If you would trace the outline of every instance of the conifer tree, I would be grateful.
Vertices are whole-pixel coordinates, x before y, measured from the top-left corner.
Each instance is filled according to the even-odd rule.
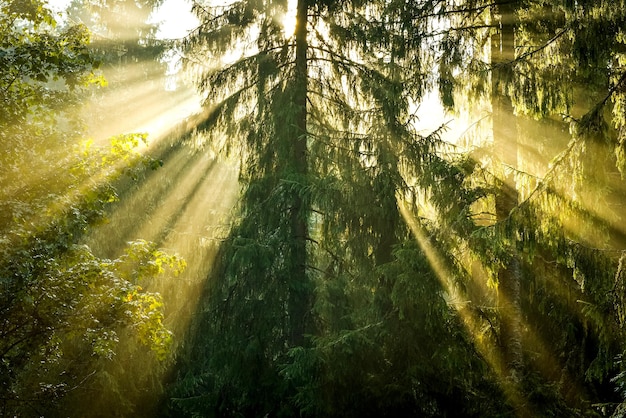
[[[195,358],[202,359],[178,385],[176,405],[184,410],[210,413],[342,415],[357,402],[363,415],[387,412],[435,415],[445,410],[445,395],[419,386],[422,379],[432,379],[452,393],[477,381],[470,373],[446,387],[425,364],[435,362],[440,375],[469,351],[445,300],[431,254],[425,255],[425,247],[440,252],[457,278],[470,274],[464,257],[481,262],[483,269],[495,275],[503,304],[493,314],[475,304],[472,308],[486,329],[497,328],[505,371],[524,398],[513,406],[522,414],[548,408],[557,415],[588,407],[584,398],[611,400],[598,394],[612,377],[623,388],[624,373],[618,374],[619,333],[613,315],[621,312],[623,298],[609,287],[621,290],[622,268],[618,268],[619,230],[611,214],[601,218],[593,205],[582,205],[580,194],[618,202],[617,196],[592,192],[581,180],[594,162],[583,150],[606,139],[615,149],[619,168],[621,140],[622,36],[611,30],[623,23],[623,7],[565,2],[539,6],[524,2],[346,2],[297,2],[295,35],[284,34],[279,23],[289,4],[243,2],[222,8],[195,7],[204,23],[188,42],[189,60],[206,63],[236,46],[242,57],[209,67],[199,78],[211,111],[202,128],[217,143],[241,156],[243,189],[238,221],[222,251],[221,267],[207,293],[207,318],[198,322]],[[452,154],[436,133],[425,137],[415,134],[409,109],[428,89],[439,88],[443,105],[455,107],[455,89],[470,86],[475,100],[491,101],[493,150],[481,160]],[[601,99],[572,124],[575,135],[540,180],[518,170],[519,143],[514,113],[540,118],[571,111],[577,85],[567,80],[595,85]],[[410,239],[407,211],[427,236],[419,247]],[[612,100],[617,137],[608,128],[601,110]],[[439,349],[423,342],[425,335],[438,335],[449,355],[442,360]],[[489,220],[477,221],[476,206],[494,210]],[[569,216],[581,223],[578,232],[563,230]],[[593,33],[609,41],[607,48],[597,48]],[[421,216],[425,206],[435,209],[431,220]],[[446,405],[450,410],[468,412],[468,405]],[[533,389],[538,380],[550,394],[539,394]],[[558,357],[559,367],[538,367]],[[410,210],[402,212],[398,202],[406,199]],[[537,324],[521,323],[529,317],[541,318]],[[564,347],[574,344],[576,349],[564,355]]]
[[[614,402],[613,392],[605,390],[621,359],[617,342],[622,333],[615,327],[611,288],[618,279],[619,256],[624,246],[614,208],[623,208],[623,201],[615,192],[622,190],[611,149],[619,156],[618,135],[608,127],[608,122],[620,104],[619,92],[624,68],[615,64],[622,46],[618,34],[624,18],[624,4],[603,2],[515,2],[514,21],[491,24],[486,11],[493,7],[491,2],[468,2],[446,9],[451,28],[444,35],[450,48],[441,61],[444,86],[457,86],[464,95],[472,86],[473,100],[505,101],[509,118],[508,126],[524,126],[517,138],[535,136],[547,161],[537,174],[523,172],[519,167],[530,166],[533,162],[511,160],[504,163],[514,170],[518,196],[506,201],[496,165],[491,165],[493,173],[487,195],[494,196],[496,213],[492,224],[472,234],[475,253],[487,270],[505,272],[499,265],[517,257],[521,280],[519,284],[519,306],[523,325],[516,339],[521,343],[524,363],[521,389],[529,398],[524,410],[546,410],[590,409],[589,399]],[[508,155],[520,155],[535,144],[518,144],[517,151],[504,153],[496,144],[502,132],[495,119],[490,129],[496,142],[495,155],[486,158],[475,152],[485,165]],[[485,58],[484,47],[505,32],[515,39],[515,54],[503,56],[506,49],[491,48],[491,62]],[[542,397],[527,389],[541,383],[554,395]],[[444,101],[451,105],[460,97],[443,88]],[[496,322],[504,332],[507,327],[506,312],[500,311]],[[496,2],[501,10],[509,7],[512,2]],[[490,91],[486,74],[491,76],[491,87],[498,91]],[[499,107],[493,105],[494,118]],[[546,367],[551,363],[559,367]]]
[[[219,267],[208,288],[205,307],[196,324],[196,338],[182,360],[184,376],[173,392],[174,409],[205,415],[293,415],[330,416],[406,413],[434,415],[468,407],[465,402],[447,403],[453,392],[485,380],[484,374],[464,373],[482,364],[468,344],[453,345],[463,338],[435,274],[410,234],[398,201],[408,204],[436,189],[436,207],[463,223],[465,209],[476,198],[464,188],[462,170],[439,154],[442,145],[438,132],[424,136],[416,133],[409,105],[419,101],[430,81],[431,50],[422,46],[430,27],[425,17],[433,15],[439,2],[313,2],[301,0],[295,6],[296,25],[293,35],[284,32],[280,20],[289,10],[289,2],[238,1],[227,7],[194,6],[202,23],[186,42],[188,63],[195,63],[209,113],[199,128],[211,145],[240,156],[242,193],[237,221],[221,252]],[[431,388],[422,381],[429,376],[436,380],[444,372],[452,377]]]

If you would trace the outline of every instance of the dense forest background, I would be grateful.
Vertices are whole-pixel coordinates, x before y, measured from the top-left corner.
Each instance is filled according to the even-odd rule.
[[[44,0],[0,0],[0,416],[297,417],[473,416],[478,417],[626,417],[626,41],[625,0],[419,0],[401,1],[263,0],[179,2],[197,15],[197,26],[181,39],[166,39],[154,18],[162,0],[72,0],[62,12]]]

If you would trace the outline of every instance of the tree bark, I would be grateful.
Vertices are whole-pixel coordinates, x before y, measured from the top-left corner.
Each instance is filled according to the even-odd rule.
[[[302,194],[295,190],[293,197],[293,206],[291,210],[291,224],[293,240],[292,267],[289,301],[288,306],[290,319],[291,345],[301,347],[304,343],[307,319],[310,310],[311,292],[310,286],[307,276],[307,259],[308,209],[303,201]],[[292,153],[292,161],[295,177],[300,184],[296,189],[305,188],[308,173],[307,146],[307,81],[308,77],[307,54],[308,45],[307,40],[307,13],[308,9],[306,0],[299,0],[297,5],[295,35],[295,77],[293,89],[293,103],[295,114]]]
[[[491,37],[492,88],[492,110],[495,170],[502,183],[495,202],[497,223],[505,223],[511,212],[518,204],[518,194],[515,183],[514,170],[517,166],[518,145],[516,124],[513,120],[513,108],[511,100],[503,89],[510,77],[510,67],[505,64],[515,58],[515,6],[509,1],[494,6],[492,11],[500,30]],[[510,257],[498,274],[498,302],[501,318],[500,337],[507,376],[517,379],[523,366],[522,343],[521,338],[520,271],[519,261],[513,244]],[[509,237],[514,244],[514,237]]]

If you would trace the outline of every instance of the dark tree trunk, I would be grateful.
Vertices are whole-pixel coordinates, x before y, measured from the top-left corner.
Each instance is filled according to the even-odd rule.
[[[510,99],[504,90],[507,80],[510,80],[511,68],[506,63],[514,59],[515,55],[514,45],[515,13],[514,5],[508,1],[493,7],[494,20],[499,26],[498,32],[492,36],[491,43],[492,81],[492,108],[495,170],[502,182],[495,204],[497,222],[506,223],[511,211],[518,205],[518,194],[515,183],[514,170],[517,166],[517,133],[516,124],[513,118],[513,107]],[[500,338],[507,375],[517,380],[523,364],[521,335],[520,288],[520,270],[519,261],[513,244],[512,252],[506,264],[498,273],[498,296],[501,321]]]
[[[311,291],[307,276],[307,267],[308,208],[303,200],[302,193],[296,191],[293,195],[293,206],[291,210],[291,225],[293,238],[292,269],[289,300],[288,306],[290,319],[291,345],[300,346],[304,344],[304,337],[306,330],[307,317],[310,309]],[[308,173],[307,148],[307,58],[307,0],[298,0],[295,33],[296,52],[295,75],[293,90],[293,102],[295,115],[294,124],[292,164],[296,180],[300,183],[296,190],[300,190],[305,187]]]

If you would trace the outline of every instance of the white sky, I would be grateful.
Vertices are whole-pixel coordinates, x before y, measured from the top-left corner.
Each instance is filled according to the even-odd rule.
[[[187,33],[198,25],[198,20],[191,12],[191,2],[186,0],[165,0],[162,6],[156,11],[151,20],[157,23],[161,23],[158,34],[159,37],[166,39],[175,39],[184,37]]]
[[[155,23],[161,23],[158,34],[158,38],[169,39],[183,38],[188,32],[196,27],[198,22],[196,18],[191,12],[191,2],[187,0],[165,0],[163,5],[153,14],[151,21]],[[48,0],[47,3],[53,11],[59,12],[64,11],[72,0]]]

